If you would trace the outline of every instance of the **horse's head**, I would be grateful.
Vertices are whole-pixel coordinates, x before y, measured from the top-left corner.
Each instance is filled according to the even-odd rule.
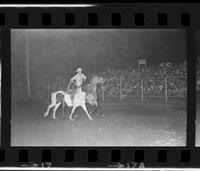
[[[104,84],[105,83],[105,79],[102,77],[98,76],[94,76],[91,80],[91,83],[96,84]]]

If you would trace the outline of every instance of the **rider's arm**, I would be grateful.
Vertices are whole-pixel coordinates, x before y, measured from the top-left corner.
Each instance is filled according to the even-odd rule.
[[[69,80],[71,81],[75,80],[75,79],[76,75]]]

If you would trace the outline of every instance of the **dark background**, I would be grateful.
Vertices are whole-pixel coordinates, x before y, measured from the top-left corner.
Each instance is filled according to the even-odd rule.
[[[199,67],[200,63],[200,30],[197,30],[196,33],[196,41],[197,45],[196,43],[197,57],[197,64]]]
[[[164,62],[168,62],[177,63],[184,62],[186,58],[185,54],[185,31],[176,29],[172,30],[158,30],[154,29],[150,30],[128,29],[101,29],[97,30],[91,29],[55,29],[53,30],[47,29],[28,30],[29,44],[30,76],[32,83],[42,80],[47,80],[49,81],[54,80],[57,75],[64,77],[67,80],[75,74],[76,67],[82,67],[84,73],[93,73],[106,70],[106,68],[122,69],[135,68],[137,67],[137,59],[147,59],[147,65],[157,65]],[[12,81],[15,82],[26,83],[26,30],[12,30],[11,35],[11,47],[12,69]]]

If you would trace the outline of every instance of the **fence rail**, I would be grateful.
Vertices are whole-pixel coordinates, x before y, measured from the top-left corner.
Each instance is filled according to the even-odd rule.
[[[187,81],[186,77],[166,77],[144,78],[128,79],[121,77],[121,78],[108,81],[103,87],[98,89],[98,92],[102,100],[105,101],[108,96],[115,96],[119,98],[119,101],[123,101],[127,97],[139,97],[142,101],[147,97],[163,97],[167,103],[169,97],[186,97],[187,95]],[[58,79],[53,83],[47,83],[42,85],[38,84],[34,86],[31,87],[30,92],[30,96],[34,98],[45,99],[49,99],[51,92],[61,89],[66,90],[67,84],[66,82],[60,79]],[[12,90],[12,94],[18,99],[22,99],[26,97],[27,95],[26,91],[26,87],[18,86],[18,88],[13,86]]]
[[[123,78],[120,78],[118,82],[115,86],[113,86],[113,83],[107,83],[111,85],[111,88],[106,91],[102,91],[102,99],[105,100],[105,95],[110,95],[109,92],[110,89],[115,91],[116,92],[112,95],[118,95],[120,100],[121,101],[122,101],[128,96],[137,97],[141,97],[142,102],[143,101],[145,97],[161,97],[165,98],[166,103],[167,102],[169,97],[186,97],[187,95],[187,86],[186,77],[158,77],[154,78],[139,78],[132,80],[127,80]],[[115,87],[113,90],[112,86],[113,87]]]

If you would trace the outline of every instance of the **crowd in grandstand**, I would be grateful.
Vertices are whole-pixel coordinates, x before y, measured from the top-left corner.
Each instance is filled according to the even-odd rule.
[[[186,92],[187,83],[186,81],[187,71],[186,62],[178,64],[165,63],[161,63],[159,66],[148,66],[136,69],[119,70],[111,69],[108,68],[107,71],[101,73],[101,75],[107,79],[106,92],[106,93],[110,95],[114,95],[119,94],[120,90],[120,88],[122,88],[123,94],[135,94],[140,93],[141,95],[141,89],[142,87],[144,93],[147,94],[164,94],[166,89],[168,90],[168,94],[181,94]]]

